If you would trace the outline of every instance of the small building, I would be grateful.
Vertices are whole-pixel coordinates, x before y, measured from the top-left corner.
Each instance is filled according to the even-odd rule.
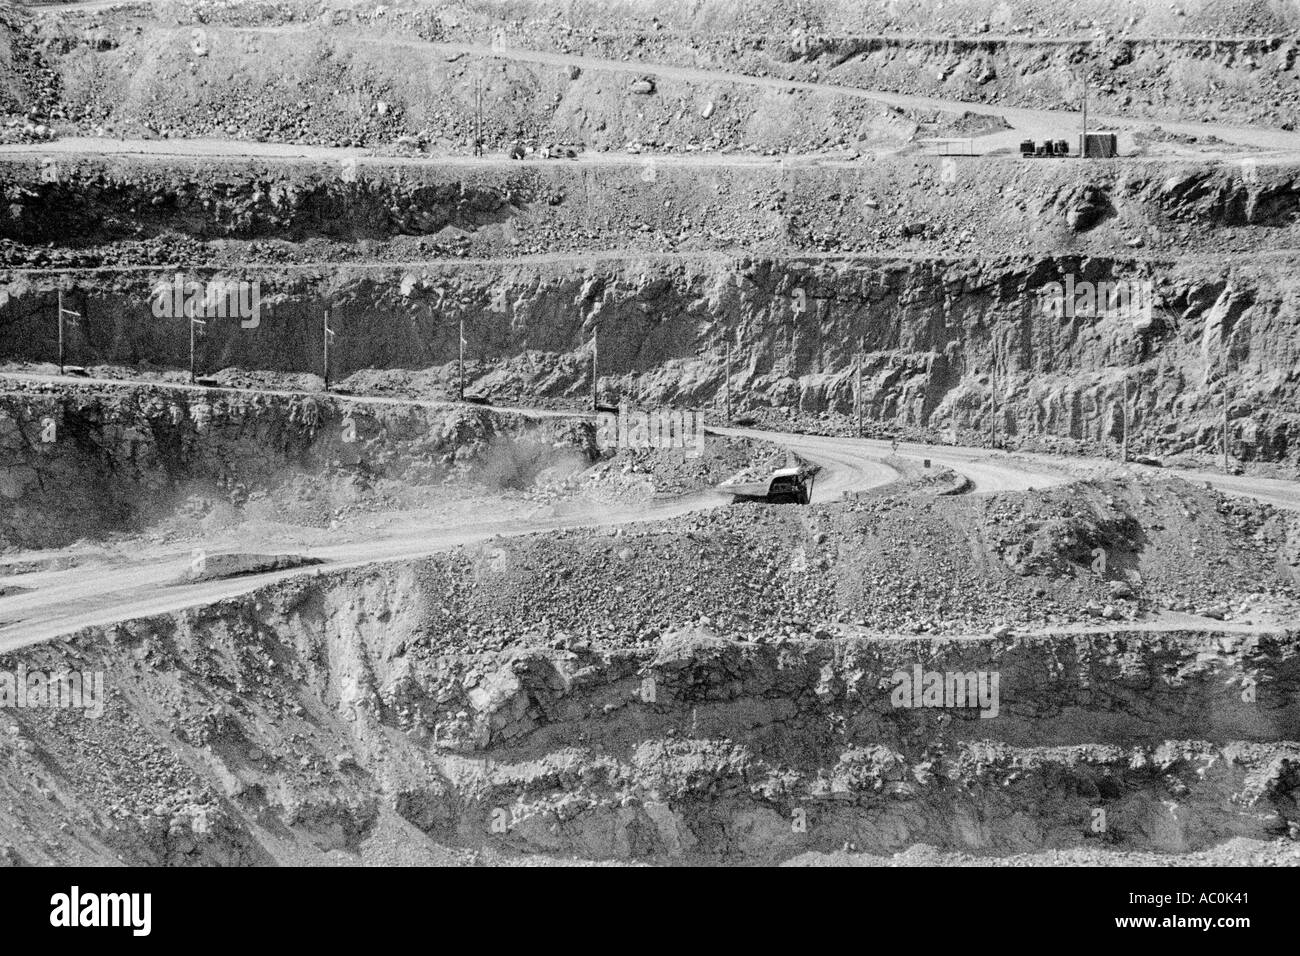
[[[1112,158],[1118,156],[1117,134],[1113,132],[1090,132],[1081,135],[1080,153],[1085,158]]]

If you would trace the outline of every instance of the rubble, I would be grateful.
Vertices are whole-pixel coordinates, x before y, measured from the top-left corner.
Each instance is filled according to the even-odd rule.
[[[1300,87],[1294,17],[1279,4],[1126,5],[1078,0],[1068,17],[1043,0],[1008,4],[776,2],[738,12],[719,0],[582,9],[583,23],[537,0],[503,6],[182,2],[166,6],[53,4],[0,12],[0,675],[24,674],[21,696],[0,679],[0,865],[520,864],[1292,864],[1297,855],[1300,521],[1291,510],[1300,449],[1295,367]],[[265,314],[193,323],[155,308],[159,285],[188,275],[255,283]],[[624,405],[691,414],[702,440],[685,449],[603,439],[592,412]],[[1121,156],[1020,158],[1016,142],[1074,140],[1083,77],[1094,122],[1117,127]],[[811,503],[729,502],[723,479],[791,467],[816,475]],[[103,678],[103,709],[47,705],[69,671]],[[1119,284],[1148,289],[1140,315],[1114,307]]]

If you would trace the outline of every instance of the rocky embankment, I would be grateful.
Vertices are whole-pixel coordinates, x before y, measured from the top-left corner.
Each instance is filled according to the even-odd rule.
[[[142,528],[186,506],[188,499],[216,500],[237,508],[265,499],[287,484],[305,496],[309,490],[325,510],[363,495],[371,487],[395,480],[410,488],[454,482],[477,484],[497,489],[529,487],[540,474],[569,459],[584,466],[597,457],[592,427],[560,419],[539,422],[471,406],[360,405],[341,397],[295,397],[161,386],[56,388],[18,385],[0,394],[0,546],[40,548]]]
[[[257,328],[245,328],[238,318],[212,319],[198,345],[199,369],[240,368],[319,371],[320,315],[328,308],[336,335],[330,356],[337,382],[356,374],[357,387],[370,389],[385,381],[398,388],[419,369],[437,369],[436,380],[452,381],[463,315],[471,391],[504,403],[584,405],[590,390],[592,336],[599,336],[601,392],[614,401],[623,395],[644,406],[708,407],[716,422],[726,395],[725,339],[732,340],[732,398],[736,414],[774,415],[787,424],[823,429],[853,422],[859,361],[863,415],[872,431],[967,443],[988,442],[994,427],[1001,442],[1113,454],[1125,428],[1125,394],[1131,452],[1209,460],[1220,453],[1226,388],[1230,451],[1236,461],[1290,463],[1296,460],[1294,283],[1274,262],[1222,264],[1211,274],[1198,262],[1070,257],[989,261],[888,258],[808,262],[767,260],[552,263],[387,268],[335,268],[327,274],[269,268],[240,274],[263,283],[264,313]],[[148,273],[80,283],[68,302],[84,317],[69,336],[70,359],[84,365],[149,363],[184,368],[190,345],[185,320],[153,318]],[[0,354],[12,361],[48,360],[55,353],[55,281],[26,276],[10,283]],[[1147,316],[1108,310],[1059,317],[1044,305],[1044,292],[1067,276],[1084,283],[1149,283],[1159,303]]]
[[[997,856],[1051,849],[1190,854],[1241,839],[1257,847],[1296,836],[1298,637],[1287,627],[1245,626],[1238,604],[1248,592],[1294,601],[1268,560],[1280,547],[1268,508],[1241,514],[1214,496],[1175,482],[1126,489],[1104,485],[974,500],[899,497],[775,511],[756,523],[751,507],[611,532],[571,532],[286,582],[208,607],[96,629],[10,656],[5,666],[104,673],[103,716],[39,708],[16,711],[0,745],[7,801],[0,801],[0,839],[11,862],[108,861],[181,864],[393,859],[395,836],[408,854],[560,855],[584,860],[773,861],[841,849],[887,855],[917,844]],[[870,633],[937,608],[936,582],[954,583],[952,619],[987,628],[1035,587],[1050,586],[1063,621],[1090,618],[1083,602],[1102,594],[1128,613],[1218,589],[1230,602],[1233,621],[1151,629],[1127,621],[911,638]],[[918,672],[962,676],[966,705],[901,694]],[[1102,575],[1088,563],[1097,541],[1115,558]],[[1208,551],[1188,562],[1180,544],[1194,536]],[[1028,549],[980,552],[1005,536]]]
[[[917,94],[973,104],[1069,109],[1081,98],[1083,71],[1089,71],[1092,109],[1158,120],[1260,123],[1292,129],[1299,92],[1295,13],[1263,4],[1090,4],[1067,18],[1041,4],[972,3],[857,6],[837,3],[717,3],[621,6],[616,16],[596,4],[518,4],[507,10],[478,3],[449,3],[430,8],[367,4],[332,7],[312,2],[144,5],[0,20],[13,54],[5,84],[13,113],[34,111],[63,131],[176,137],[215,136],[320,144],[468,149],[473,139],[474,85],[484,83],[487,142],[497,149],[519,136],[609,150],[633,142],[671,149],[858,149],[900,142],[921,131],[944,134],[959,112],[895,111],[828,91],[756,86],[739,78],[752,77]],[[507,48],[601,58],[621,68],[531,61],[526,56],[482,57]],[[335,110],[316,110],[303,95],[308,84],[337,88]],[[655,70],[656,65],[714,71],[686,78]]]
[[[262,262],[306,263],[493,257],[585,252],[817,255],[838,253],[903,254],[910,256],[1044,254],[1197,258],[1230,253],[1273,253],[1294,249],[1300,208],[1300,173],[1293,164],[1231,160],[1204,162],[1137,160],[1051,163],[1005,157],[953,159],[918,155],[866,162],[749,162],[697,165],[667,157],[611,163],[536,162],[487,166],[455,161],[412,164],[390,159],[361,159],[337,151],[321,161],[168,158],[164,161],[86,156],[5,156],[0,163],[0,185],[7,203],[0,221],[0,259],[6,267],[194,266]]]

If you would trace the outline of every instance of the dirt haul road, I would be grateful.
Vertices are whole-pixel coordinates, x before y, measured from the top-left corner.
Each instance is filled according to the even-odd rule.
[[[665,519],[725,504],[730,498],[711,492],[699,492],[668,500],[639,505],[566,508],[556,514],[523,520],[473,522],[449,526],[444,523],[407,523],[395,534],[310,549],[306,555],[318,562],[309,566],[190,584],[183,582],[201,542],[191,549],[143,554],[126,564],[95,561],[73,567],[0,578],[0,589],[9,585],[25,589],[0,599],[0,652],[70,634],[82,628],[212,603],[288,577],[385,561],[403,560],[507,535],[514,536],[571,528],[589,528]],[[831,440],[784,436],[782,443],[824,467],[816,496],[822,501],[853,491],[877,487],[899,479],[900,472],[883,461],[889,454],[873,450],[868,454],[838,452]],[[177,384],[139,383],[161,388],[285,397],[306,395],[286,390],[218,388]],[[0,379],[124,386],[121,380],[2,373]],[[346,396],[348,402],[373,405],[447,406],[445,402],[421,402],[385,397]],[[568,412],[498,407],[534,417],[581,417]],[[295,541],[259,542],[259,549],[280,552],[300,550]]]
[[[839,84],[759,76],[727,70],[670,65],[642,59],[618,60],[577,54],[516,48],[505,43],[479,44],[358,37],[355,42],[399,48],[444,59],[450,56],[465,55],[481,59],[502,59],[562,68],[573,66],[589,71],[642,75],[647,74],[697,84],[726,83],[772,90],[830,94],[869,101],[900,109],[929,110],[958,114],[966,112],[1000,117],[1013,129],[976,138],[986,149],[1013,147],[1021,137],[1056,138],[1062,129],[1076,129],[1081,116],[1078,111],[996,106],[981,102],[887,92]],[[1093,129],[1108,128],[1129,132],[1161,129],[1178,135],[1215,136],[1229,144],[1254,148],[1300,151],[1300,132],[1224,124],[1158,121],[1107,113],[1091,114]],[[228,28],[230,33],[259,34],[314,33],[307,25]],[[177,33],[189,33],[186,27]]]
[[[199,583],[184,582],[194,551],[146,553],[124,565],[99,561],[68,568],[0,578],[0,589],[10,585],[25,589],[0,599],[0,652],[53,639],[83,628],[210,604],[286,578],[385,561],[404,560],[501,536],[516,536],[569,528],[605,527],[669,518],[725,504],[728,498],[709,491],[649,504],[588,508],[518,521],[458,524],[408,523],[399,533],[311,549],[308,555],[319,564]],[[897,455],[930,461],[968,478],[975,493],[1041,488],[1115,468],[1113,461],[992,452],[979,448],[899,444]],[[813,501],[822,503],[898,481],[901,472],[889,462],[896,453],[888,442],[720,428],[715,432],[778,443],[821,466]],[[1201,480],[1223,491],[1250,496],[1281,507],[1300,510],[1300,483],[1189,472],[1178,473],[1191,480]],[[279,390],[227,389],[148,383],[155,387],[285,396],[305,394]],[[359,404],[446,404],[379,397],[348,396]],[[502,408],[539,417],[568,415],[564,412]],[[50,381],[61,378],[5,374],[3,378]],[[292,551],[295,542],[270,543],[268,550]],[[91,379],[119,387],[128,382]],[[87,378],[61,379],[85,383]]]
[[[501,44],[487,45],[399,41],[395,45],[427,48],[444,55],[459,53],[486,58],[502,58],[562,67],[572,64],[584,69],[640,74],[648,72],[679,80],[700,83],[730,83],[776,89],[832,93],[843,96],[871,100],[892,107],[943,111],[953,113],[970,112],[1001,117],[1013,128],[1010,132],[975,138],[997,148],[1013,144],[1020,136],[1057,137],[1062,129],[1074,129],[1081,115],[1075,111],[991,106],[984,103],[869,90],[844,85],[754,76],[728,71],[666,65],[640,60],[613,60],[587,56],[520,49]],[[1136,119],[1114,114],[1091,114],[1094,129],[1152,130],[1159,128],[1181,135],[1214,135],[1228,143],[1256,148],[1300,150],[1300,133],[1221,124],[1187,123]],[[248,29],[267,33],[288,28],[271,27]]]
[[[762,76],[726,70],[664,64],[642,59],[618,60],[576,54],[519,48],[500,43],[480,44],[397,39],[392,37],[357,37],[354,42],[400,48],[442,60],[459,55],[485,60],[498,59],[562,68],[574,66],[590,71],[637,75],[648,74],[695,84],[731,84],[769,90],[828,94],[869,101],[898,109],[937,111],[956,115],[968,112],[1002,118],[1010,129],[974,137],[981,153],[1000,148],[1014,150],[1022,138],[1058,138],[1063,130],[1074,130],[1081,120],[1078,111],[1006,107],[975,101],[888,92],[840,84]],[[1228,124],[1161,121],[1102,112],[1090,114],[1093,128],[1115,129],[1126,136],[1134,132],[1162,130],[1172,134],[1199,137],[1215,136],[1229,147],[1283,151],[1290,156],[1300,152],[1300,132]],[[207,140],[137,141],[121,152],[161,156],[210,155],[314,159],[364,155],[367,150],[349,149],[344,150],[277,143],[217,143]],[[63,145],[58,142],[7,147],[4,151],[76,154],[105,152],[85,139],[73,138]],[[224,28],[230,33],[252,35],[313,34],[314,28],[304,25]],[[689,165],[717,164],[719,158],[697,154],[683,159]],[[177,28],[176,34],[188,36],[192,27]],[[735,155],[720,159],[725,163],[736,162]],[[1281,161],[1285,156],[1273,156],[1268,161]],[[638,162],[646,157],[628,157]]]

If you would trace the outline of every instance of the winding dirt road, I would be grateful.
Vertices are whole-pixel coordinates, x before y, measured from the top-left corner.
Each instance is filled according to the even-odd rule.
[[[633,505],[565,510],[519,520],[404,523],[395,531],[308,550],[321,564],[201,583],[181,583],[193,558],[189,549],[142,555],[127,561],[90,560],[72,567],[0,577],[0,588],[23,588],[0,599],[0,652],[65,636],[81,629],[209,604],[296,576],[329,572],[383,561],[401,561],[502,536],[517,536],[571,528],[611,527],[664,519],[726,504],[727,497],[708,490],[669,500]],[[1101,460],[992,452],[986,449],[906,443],[899,445],[898,456],[930,460],[970,479],[975,493],[1041,488],[1112,469],[1116,463]],[[777,443],[822,466],[813,499],[820,504],[850,493],[884,486],[901,478],[890,443],[868,439],[834,438],[721,427],[714,431]],[[1300,509],[1300,483],[1207,473],[1149,469],[1155,474],[1175,475],[1206,482],[1226,492],[1250,496],[1281,507]],[[200,386],[0,373],[0,379],[90,384],[120,387],[147,384],[153,387],[281,396],[306,395],[288,390],[210,389]],[[362,404],[445,406],[444,402],[420,402],[388,397],[347,396],[345,400]],[[497,410],[535,417],[565,417],[582,413],[501,407]],[[302,553],[301,543],[285,540],[257,550]]]
[[[705,86],[732,85],[786,93],[797,92],[871,101],[891,108],[940,112],[958,115],[968,112],[1002,118],[1010,128],[974,138],[981,153],[997,149],[1015,149],[1021,139],[1059,138],[1062,130],[1078,128],[1080,114],[1074,110],[1015,107],[977,101],[892,92],[831,82],[788,79],[731,70],[633,59],[618,60],[575,53],[522,48],[499,42],[490,44],[434,41],[363,35],[349,36],[348,43],[402,49],[414,60],[425,58],[446,61],[449,57],[466,56],[482,61],[505,60],[561,69],[576,66],[590,72],[654,77]],[[1157,130],[1202,138],[1214,136],[1230,147],[1281,151],[1264,162],[1277,162],[1300,153],[1300,132],[1248,125],[1161,120],[1103,112],[1091,114],[1094,128],[1111,128],[1121,133],[1121,152],[1131,149],[1133,132]],[[199,140],[138,141],[116,147],[117,152],[139,155],[182,156],[268,157],[319,160],[365,155],[365,150],[341,150],[303,145]],[[314,37],[319,28],[308,23],[249,27],[209,27],[214,36],[222,33],[244,37],[298,35]],[[96,154],[107,150],[92,146],[87,139],[72,138],[60,146],[58,142],[6,147],[1,152],[71,153]],[[683,160],[690,165],[731,164],[743,159],[736,155],[693,154]],[[46,9],[62,12],[91,11],[119,4],[94,2]],[[1022,42],[1075,44],[1079,38],[1017,38]],[[178,42],[188,42],[193,26],[171,28]],[[446,159],[431,157],[407,160],[426,163]],[[124,6],[148,10],[148,4],[120,4]],[[638,163],[645,157],[626,157]]]
[[[384,561],[399,561],[505,536],[516,536],[565,529],[618,526],[665,519],[726,504],[729,497],[709,491],[634,505],[555,509],[553,514],[518,520],[477,520],[449,525],[443,522],[405,523],[396,532],[307,550],[320,564],[215,581],[181,583],[194,557],[192,548],[142,556],[125,563],[95,558],[68,568],[0,577],[0,587],[27,588],[0,599],[0,652],[64,636],[80,629],[212,603],[294,576],[332,571]],[[781,443],[824,467],[817,488],[817,500],[830,500],[847,492],[877,487],[899,479],[900,473],[884,461],[890,452],[838,449],[834,440],[782,435]],[[439,402],[406,402],[400,399],[347,396],[347,401],[363,404],[446,405]],[[259,542],[258,551],[304,552],[297,541]],[[536,417],[569,417],[567,412],[499,408]],[[297,394],[280,390],[220,389],[225,392],[285,396]],[[122,386],[122,381],[78,379],[68,380]],[[203,390],[200,386],[166,386],[175,388]]]

